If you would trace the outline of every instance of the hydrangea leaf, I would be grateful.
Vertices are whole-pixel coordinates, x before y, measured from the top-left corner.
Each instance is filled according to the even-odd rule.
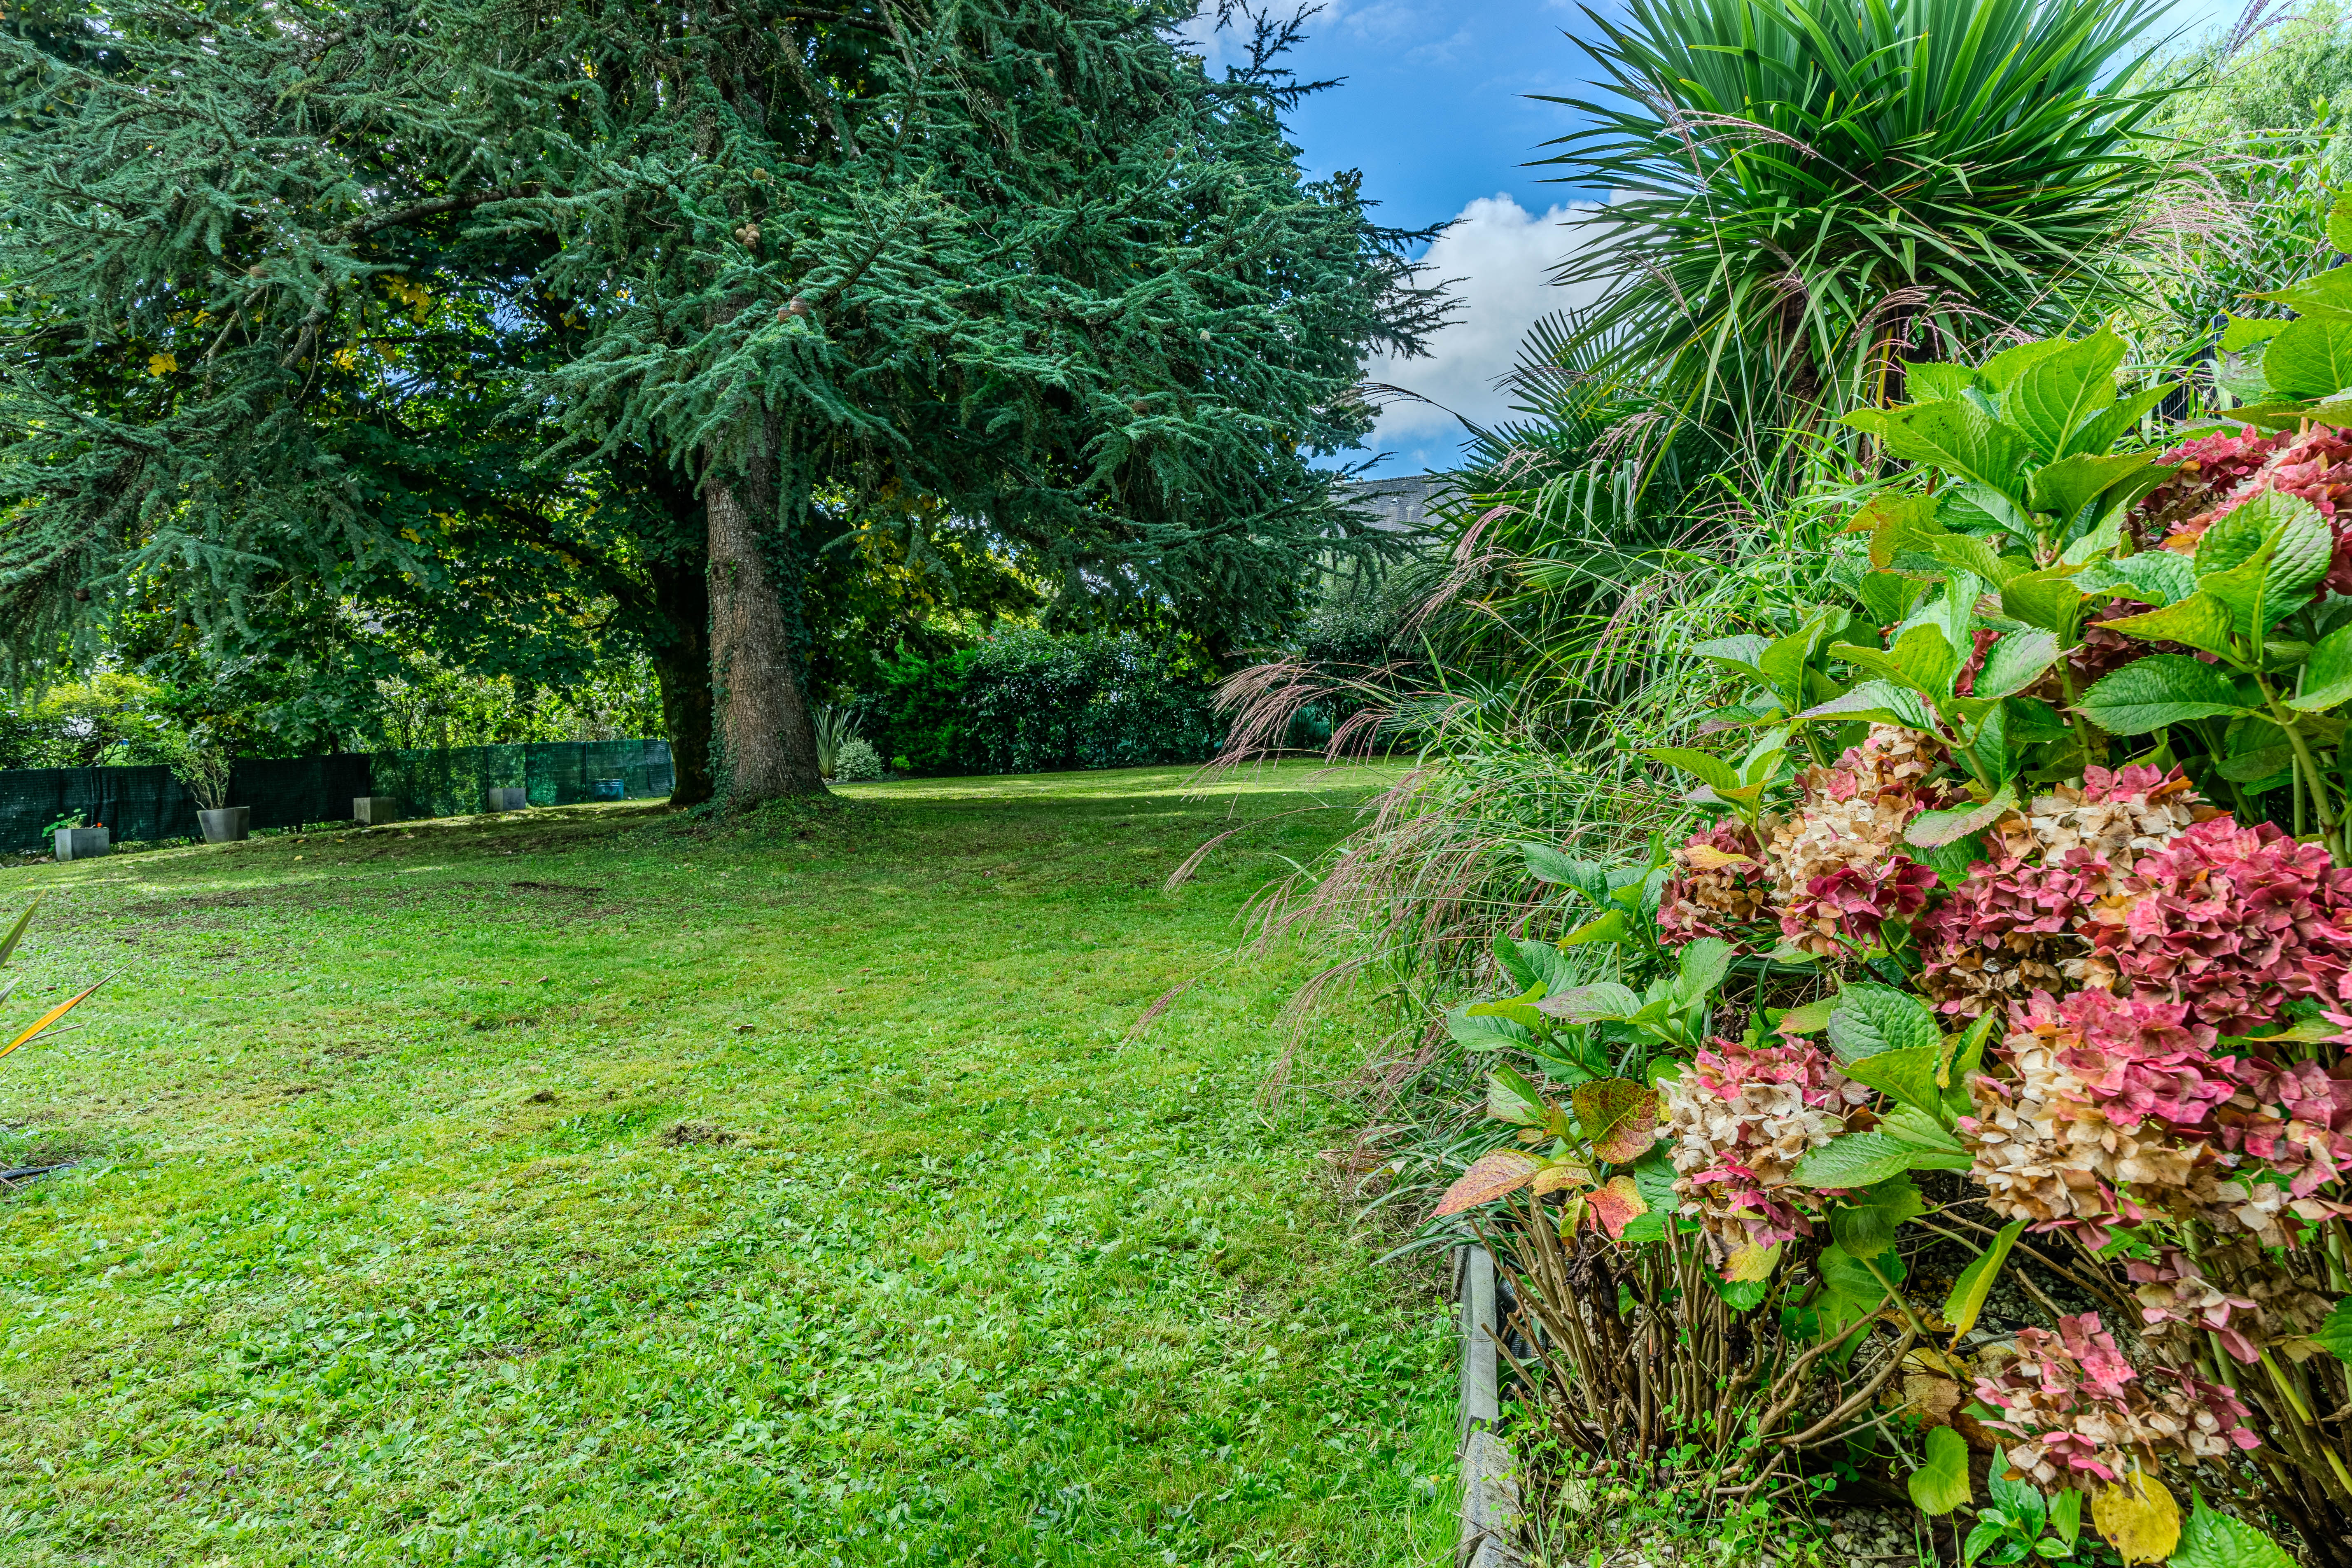
[[[2105,456],[2079,452],[2045,466],[2032,475],[2028,484],[2028,501],[2034,510],[2070,519],[2115,484],[2154,465],[2154,455],[2147,452]]]
[[[2179,555],[2166,551],[2145,551],[2105,564],[2112,576],[2131,588],[2135,597],[2160,608],[2188,598],[2196,591],[2196,574],[2190,563]]]
[[[1706,937],[1687,942],[1681,951],[1672,994],[1677,1005],[1688,1008],[1711,994],[1727,975],[1734,953],[1731,944],[1720,938]]]
[[[1500,1066],[1487,1074],[1486,1106],[1488,1116],[1521,1127],[1534,1128],[1545,1126],[1551,1120],[1549,1103],[1538,1088],[1526,1077],[1508,1066]]]
[[[1937,1071],[1943,1057],[1941,1041],[1937,1044],[1908,1047],[1879,1052],[1845,1064],[1846,1076],[1932,1115],[1936,1113],[1942,1097],[1936,1082]]]
[[[2294,1557],[2259,1529],[2208,1507],[2200,1495],[2193,1497],[2191,1512],[2180,1531],[2179,1542],[2170,1558],[2172,1568],[2296,1568]]]
[[[1727,1283],[1761,1286],[1769,1279],[1776,1268],[1783,1249],[1783,1244],[1776,1243],[1767,1247],[1751,1243],[1734,1249],[1727,1260],[1723,1273]]]
[[[2340,316],[2307,315],[2294,321],[2271,339],[2263,355],[2263,374],[2272,389],[2287,398],[2321,399],[2352,384],[2352,321]]]
[[[1596,863],[1570,857],[1551,846],[1529,842],[1518,846],[1529,874],[1541,882],[1571,887],[1597,904],[1607,904],[1609,892],[1607,869]]]
[[[2005,784],[1986,801],[1949,810],[1923,812],[1905,828],[1905,842],[1918,847],[1932,848],[1949,844],[1977,834],[2017,805],[2014,784]]]
[[[2169,605],[2137,615],[2115,618],[2102,623],[2104,629],[2147,640],[2174,642],[2219,656],[2228,656],[2234,652],[2231,636],[2236,621],[2229,606],[2217,597],[2200,591]]]
[[[2323,711],[2352,699],[2352,622],[2326,633],[2312,648],[2303,672],[2301,692],[2289,700],[2289,706],[2303,711]]]
[[[1933,1015],[1916,998],[1894,987],[1870,983],[1850,984],[1841,991],[1828,1024],[1829,1044],[1848,1063],[1885,1051],[1918,1046],[1939,1047],[1942,1036]]]
[[[1930,465],[1995,487],[2015,483],[2029,445],[2023,431],[2005,421],[1995,419],[1971,402],[1934,400],[1887,410],[1861,410],[1845,416],[1843,423],[1877,437],[1887,452],[1905,460]]]
[[[1580,1024],[1632,1018],[1643,1009],[1643,999],[1626,986],[1616,982],[1599,982],[1543,998],[1538,1009],[1546,1016]]]
[[[1676,1174],[1670,1159],[1663,1152],[1654,1152],[1635,1162],[1631,1167],[1631,1173],[1643,1195],[1649,1211],[1661,1215],[1674,1212],[1680,1201],[1675,1188]]]
[[[2083,695],[2078,707],[2087,719],[2113,735],[2137,735],[2188,720],[2250,711],[2239,700],[2235,685],[2226,672],[2184,655],[2154,654],[2138,658],[2103,677]],[[2131,617],[2147,621],[2154,616]]]
[[[2035,683],[2055,660],[2060,651],[2057,635],[2051,630],[2038,628],[2005,633],[1990,647],[1972,685],[1972,695],[1979,699],[2003,698],[2018,694]]]
[[[1947,565],[1984,578],[1997,586],[2032,568],[2014,564],[2016,558],[2003,559],[1990,541],[1980,535],[1963,533],[1945,533],[1934,539],[1932,553]]]
[[[2063,458],[2071,450],[2069,438],[2077,429],[2114,404],[2117,396],[2114,374],[2126,355],[2126,344],[2114,332],[2104,329],[2085,338],[2067,344],[2026,366],[2011,383],[2000,400],[2003,412],[2039,452],[2053,459]]]
[[[1904,1104],[1883,1119],[1878,1132],[1912,1152],[1908,1169],[1969,1169],[1973,1160],[1967,1148],[1945,1128],[1937,1117]]]
[[[1968,1444],[1953,1427],[1938,1426],[1926,1434],[1924,1463],[1906,1479],[1906,1488],[1916,1506],[1930,1517],[1948,1514],[1972,1499]]]
[[[2102,454],[2138,425],[2143,416],[2178,388],[2178,384],[2160,384],[2120,398],[2116,403],[2084,424],[2069,443],[2076,453]],[[2158,475],[2128,477],[2117,488],[2109,491],[2105,499],[2109,508],[2126,506],[2177,469],[2168,468]]]
[[[1922,731],[1935,730],[1934,717],[1918,695],[1887,680],[1875,679],[1864,681],[1843,694],[1798,714],[1800,720],[1832,718],[1879,721]]]
[[[1559,944],[1562,948],[1581,945],[1613,945],[1624,942],[1630,931],[1625,911],[1621,909],[1612,909],[1575,928],[1561,938]]]
[[[2290,324],[2288,318],[2241,318],[2232,316],[2223,328],[2219,345],[2223,353],[2238,353],[2273,338]]]
[[[2000,1268],[2023,1230],[2026,1222],[2021,1219],[2002,1227],[1990,1246],[1963,1269],[1945,1304],[1943,1315],[1952,1327],[1954,1343],[1973,1328],[1985,1305]]]
[[[2269,490],[2245,502],[2225,520],[2263,529],[2262,542],[2252,553],[2224,570],[2207,570],[2200,558],[2200,595],[2218,600],[2229,609],[2238,636],[2255,643],[2269,627],[2307,603],[2326,573],[2335,543],[2326,521],[2306,500]]]
[[[1445,1021],[1449,1035],[1454,1041],[1469,1048],[1482,1050],[1525,1047],[1535,1039],[1531,1031],[1505,1018],[1489,1016],[1470,1016],[1465,1009],[1455,1009],[1446,1013]]]
[[[1866,531],[1872,534],[1869,554],[1873,566],[1885,573],[1900,552],[1931,549],[1931,541],[1948,531],[1937,519],[1937,502],[1933,495],[1897,495],[1882,492],[1866,502],[1856,513],[1846,531]],[[1896,617],[1880,616],[1880,624]]]
[[[1656,1091],[1630,1079],[1613,1078],[1580,1084],[1572,1091],[1571,1105],[1577,1121],[1596,1157],[1612,1164],[1626,1164],[1647,1153],[1657,1141],[1659,1098]]]
[[[1464,1011],[1466,1019],[1501,1018],[1532,1030],[1543,1026],[1543,1015],[1536,1005],[1545,998],[1545,987],[1538,983],[1516,996],[1498,998],[1467,1006]]]
[[[1543,986],[1548,993],[1572,989],[1578,979],[1559,946],[1549,942],[1517,940],[1513,944],[1516,955],[1529,978],[1521,984]]]
[[[1676,747],[1644,748],[1642,754],[1691,774],[1719,795],[1737,793],[1744,783],[1736,770],[1722,758],[1689,748]]]
[[[1589,1195],[1590,1212],[1612,1241],[1622,1240],[1629,1223],[1647,1212],[1647,1206],[1633,1178],[1619,1174]]]
[[[1817,999],[1783,1012],[1776,1026],[1777,1031],[1787,1038],[1819,1033],[1826,1027],[1838,999],[1833,994]]]
[[[1831,1216],[1832,1232],[1838,1245],[1854,1258],[1874,1258],[1890,1247],[1902,1224],[1926,1212],[1926,1199],[1907,1173],[1880,1183],[1866,1191],[1855,1201],[1840,1206]]]
[[[2341,1361],[2352,1363],[2352,1297],[2347,1297],[2336,1302],[2323,1323],[2311,1336],[2314,1342]]]
[[[1528,1185],[1528,1192],[1538,1196],[1558,1191],[1591,1187],[1594,1179],[1594,1172],[1577,1160],[1549,1162],[1535,1174]]]
[[[2103,1488],[2093,1496],[2093,1517],[2098,1530],[2126,1564],[2161,1562],[2171,1554],[2181,1535],[2181,1522],[2177,1502],[2161,1482],[2141,1471],[2133,1471],[2121,1482]]]
[[[1523,1152],[1507,1148],[1495,1150],[1480,1157],[1450,1186],[1434,1213],[1435,1217],[1447,1216],[1507,1195],[1529,1184],[1543,1167],[1543,1163]]]
[[[1835,1243],[1824,1248],[1816,1259],[1816,1268],[1827,1289],[1866,1311],[1883,1307],[1888,1300],[1888,1282],[1900,1283],[1906,1271],[1899,1255],[1889,1255],[1885,1260],[1868,1264]]]
[[[1843,1135],[1811,1150],[1794,1167],[1793,1179],[1803,1185],[1825,1190],[1866,1188],[1913,1168],[1914,1150],[1877,1131]]]
[[[2026,624],[2071,639],[2078,624],[2084,595],[2067,572],[2042,571],[2014,578],[2001,590],[2001,606],[2006,616]]]

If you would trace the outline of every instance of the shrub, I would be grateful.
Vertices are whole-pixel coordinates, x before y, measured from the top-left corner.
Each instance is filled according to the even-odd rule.
[[[833,776],[836,782],[846,783],[870,782],[881,778],[884,771],[881,760],[875,747],[863,739],[853,737],[839,744]]]
[[[1155,646],[1134,634],[1055,634],[1024,628],[1001,634],[982,646],[932,662],[906,658],[884,669],[885,689],[876,718],[884,749],[905,758],[917,773],[1008,773],[1129,766],[1203,760],[1214,751],[1221,731],[1213,713],[1207,672],[1187,654]]]
[[[1874,572],[1781,634],[1720,636],[1689,649],[1718,672],[1711,705],[1676,700],[1685,745],[1645,748],[1714,819],[1614,868],[1523,840],[1518,859],[1545,899],[1492,947],[1504,994],[1447,1015],[1447,1033],[1491,1065],[1480,1097],[1493,1132],[1465,1148],[1435,1220],[1468,1213],[1497,1250],[1551,1373],[1542,1418],[1570,1447],[1740,1479],[1733,1498],[1809,1485],[1829,1444],[1943,1515],[1971,1500],[1970,1447],[2035,1510],[2081,1508],[2127,1561],[2167,1557],[2182,1528],[2168,1487],[2229,1493],[2341,1568],[2350,1478],[2323,1415],[2352,1398],[2352,1303],[2342,1268],[2352,1196],[2352,805],[2344,785],[2352,652],[2352,527],[2340,526],[2352,448],[2323,403],[2277,400],[2258,412],[2268,430],[2148,449],[2136,429],[2164,390],[2118,391],[2122,344],[2104,332],[2079,342],[2020,344],[1979,366],[1914,365],[1917,403],[1851,416],[1917,470],[1882,487],[1863,514]],[[2352,284],[2313,286],[2303,319],[2271,331],[2260,370],[2285,393],[2333,397],[2314,354],[2352,342]],[[2026,1295],[1989,1306],[2005,1278]]]

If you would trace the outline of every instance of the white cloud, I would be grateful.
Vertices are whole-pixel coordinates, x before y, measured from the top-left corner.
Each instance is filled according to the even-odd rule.
[[[1509,398],[1493,384],[1511,369],[1527,330],[1544,314],[1589,303],[1596,291],[1590,286],[1570,289],[1553,285],[1549,279],[1573,239],[1562,223],[1594,209],[1591,204],[1557,205],[1540,216],[1529,214],[1507,195],[1473,200],[1435,241],[1428,253],[1432,279],[1460,279],[1454,291],[1465,303],[1453,323],[1430,339],[1428,356],[1408,360],[1376,358],[1367,371],[1368,379],[1404,388],[1430,401],[1396,400],[1384,409],[1373,438],[1376,447],[1461,433],[1455,414],[1484,426],[1507,416]]]

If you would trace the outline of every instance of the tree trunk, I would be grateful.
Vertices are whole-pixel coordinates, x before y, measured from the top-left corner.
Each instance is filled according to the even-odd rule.
[[[656,637],[649,639],[673,761],[674,786],[669,804],[677,807],[698,805],[713,798],[712,748],[713,701],[711,678],[709,584],[703,562],[682,564],[656,563],[650,568],[654,604],[659,624]]]
[[[772,461],[752,462],[749,471],[714,471],[705,479],[704,499],[708,521],[711,678],[720,752],[719,792],[730,809],[742,808],[782,795],[824,792],[817,764],[813,719],[796,673],[778,585],[761,548],[761,536],[774,510]]]

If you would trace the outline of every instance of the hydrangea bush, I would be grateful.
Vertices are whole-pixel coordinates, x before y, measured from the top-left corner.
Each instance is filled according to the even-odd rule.
[[[1516,994],[1453,1015],[1458,1040],[1517,1059],[1488,1105],[1517,1135],[1473,1164],[1439,1209],[1495,1226],[1599,1441],[1664,1420],[1745,1433],[1774,1485],[1840,1431],[1908,1434],[1912,1497],[1932,1513],[1969,1502],[1969,1454],[2000,1452],[2001,1486],[2088,1496],[2093,1522],[2129,1562],[2173,1552],[2182,1496],[2228,1497],[2288,1528],[2315,1562],[2352,1562],[2352,1317],[2346,1247],[2352,1208],[2352,909],[2341,707],[2352,695],[2352,435],[2284,401],[2243,411],[2235,425],[2128,448],[2155,399],[2116,387],[2123,345],[2104,334],[2010,350],[1981,367],[1913,366],[1916,405],[1852,416],[1906,471],[1857,514],[1871,556],[1851,605],[1823,606],[1803,626],[1701,646],[1737,694],[1693,728],[1715,742],[1649,753],[1693,781],[1703,825],[1641,866],[1607,869],[1527,845],[1528,866],[1574,908],[1560,941],[1497,946]],[[2022,1247],[2079,1304],[2042,1300],[2045,1328],[1979,1330],[1984,1301]],[[1706,1390],[1654,1337],[1667,1327],[1685,1342],[1718,1333],[1748,1344]],[[1975,1255],[1947,1289],[1907,1282],[1908,1261],[1929,1241]]]

